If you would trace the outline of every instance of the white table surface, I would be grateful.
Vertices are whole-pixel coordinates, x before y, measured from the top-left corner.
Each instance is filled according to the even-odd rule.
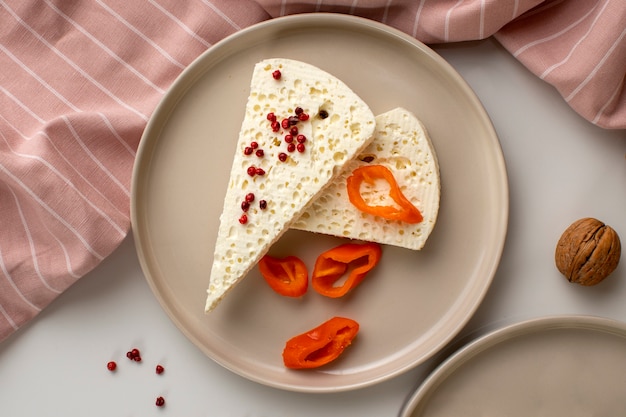
[[[101,416],[238,416],[242,417],[395,416],[439,357],[380,385],[338,394],[307,394],[282,391],[256,384],[234,374],[207,358],[173,325],[149,289],[139,265],[132,237],[128,237],[114,254],[58,298],[32,322],[0,345],[0,415],[9,417],[32,416],[96,417]],[[457,69],[477,93],[491,117],[500,138],[508,170],[510,191],[510,216],[508,237],[499,269],[488,294],[475,315],[446,352],[490,330],[525,319],[556,314],[587,314],[626,320],[626,261],[601,285],[587,288],[569,283],[555,270],[554,249],[559,236],[571,222],[582,217],[595,217],[612,226],[626,242],[626,131],[608,131],[593,126],[571,110],[552,87],[536,78],[492,39],[486,41],[440,46],[434,48]],[[137,364],[129,362],[124,353],[134,347],[141,348],[143,361]],[[118,362],[118,372],[109,373],[105,364],[113,358]],[[160,394],[168,401],[164,408],[155,407],[154,400]],[[167,370],[160,376],[153,371],[158,362]]]

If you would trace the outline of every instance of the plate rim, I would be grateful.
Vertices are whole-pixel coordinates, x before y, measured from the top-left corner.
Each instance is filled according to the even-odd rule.
[[[291,15],[274,18],[251,25],[232,34],[221,40],[194,59],[179,75],[170,86],[157,105],[146,125],[139,143],[131,179],[131,228],[140,265],[151,290],[168,317],[187,338],[209,358],[230,371],[260,384],[288,391],[326,393],[353,390],[367,387],[390,379],[408,371],[432,357],[453,339],[469,321],[483,301],[497,272],[505,245],[508,230],[509,210],[509,196],[508,175],[501,145],[495,128],[486,110],[473,90],[461,75],[441,56],[428,46],[400,30],[380,22],[357,16],[335,13],[320,12]],[[152,268],[147,259],[149,243],[141,238],[142,222],[138,208],[139,195],[143,192],[140,188],[141,167],[150,162],[151,150],[155,141],[150,142],[149,138],[158,125],[165,122],[159,118],[165,110],[165,115],[169,117],[170,99],[184,97],[186,91],[185,84],[191,82],[187,79],[194,71],[195,67],[239,38],[248,36],[269,26],[275,26],[279,28],[291,28],[302,23],[321,26],[349,25],[384,36],[390,36],[419,50],[438,65],[446,69],[447,75],[451,76],[473,104],[482,124],[493,139],[494,168],[500,173],[498,187],[498,202],[501,208],[495,229],[499,232],[493,258],[484,265],[487,277],[479,291],[468,307],[466,316],[457,322],[448,336],[435,345],[421,361],[413,361],[388,373],[361,382],[324,387],[314,387],[271,381],[234,366],[226,360],[211,354],[177,316],[175,309],[165,303],[151,274]]]
[[[615,334],[619,333],[626,338],[626,323],[612,318],[596,315],[571,313],[573,314],[555,314],[530,318],[503,325],[471,340],[447,356],[431,371],[426,376],[416,389],[407,398],[398,417],[412,417],[412,414],[422,401],[428,401],[428,396],[434,392],[451,375],[460,367],[466,363],[470,362],[481,353],[497,347],[500,344],[516,338],[528,336],[541,332],[563,329],[580,329],[600,331]]]

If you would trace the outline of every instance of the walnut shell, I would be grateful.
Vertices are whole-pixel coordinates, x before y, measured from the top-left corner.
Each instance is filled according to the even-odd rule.
[[[558,242],[555,253],[555,259],[558,270],[571,282],[586,286],[596,285],[607,277],[617,268],[621,254],[621,244],[618,234],[609,226],[594,218],[583,218],[572,223],[564,232]]]

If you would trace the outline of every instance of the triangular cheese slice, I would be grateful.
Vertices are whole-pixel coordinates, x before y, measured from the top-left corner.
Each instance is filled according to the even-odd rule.
[[[371,140],[375,126],[375,118],[367,104],[340,80],[316,67],[299,61],[275,58],[264,60],[254,66],[249,95],[234,158],[216,242],[205,311],[210,312],[237,283],[241,281],[258,261],[302,213],[306,207],[339,173],[346,163],[356,157]],[[290,132],[295,127],[299,132]]]
[[[433,229],[437,219],[440,199],[440,178],[436,154],[425,127],[412,113],[402,108],[397,108],[376,117],[376,128],[373,141],[352,161],[347,164],[340,175],[334,180],[333,184],[325,189],[318,199],[312,202],[300,219],[293,224],[291,228],[398,246],[415,250],[421,250]],[[423,220],[416,224],[409,224],[394,220],[388,220],[374,215],[361,212],[350,203],[347,193],[346,180],[357,167],[369,164],[385,165],[392,173],[402,192],[422,214]],[[370,205],[393,205],[392,199],[385,201],[385,192],[384,187],[389,185],[383,182],[379,184],[382,189],[361,190],[365,201],[378,199]]]

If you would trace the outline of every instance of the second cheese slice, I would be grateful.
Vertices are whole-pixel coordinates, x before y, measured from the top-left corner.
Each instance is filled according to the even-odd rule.
[[[402,108],[397,108],[376,117],[376,129],[373,140],[359,156],[345,166],[343,171],[307,209],[301,218],[291,226],[297,229],[386,244],[417,250],[422,249],[433,229],[438,216],[440,197],[440,177],[436,154],[425,127],[411,112]],[[360,212],[348,199],[346,180],[356,168],[365,165],[383,165],[391,171],[404,196],[421,212],[423,219],[420,223],[410,224],[395,220],[389,220],[370,214]],[[363,190],[362,194],[367,199],[373,201],[372,205],[390,205],[394,203],[385,198],[385,184],[379,184],[381,189]]]
[[[210,312],[237,283],[241,281],[258,261],[302,213],[306,207],[339,173],[346,163],[356,157],[371,140],[375,127],[375,118],[367,104],[339,79],[316,67],[299,61],[276,58],[262,61],[254,67],[249,94],[220,221],[207,295],[205,311]]]

